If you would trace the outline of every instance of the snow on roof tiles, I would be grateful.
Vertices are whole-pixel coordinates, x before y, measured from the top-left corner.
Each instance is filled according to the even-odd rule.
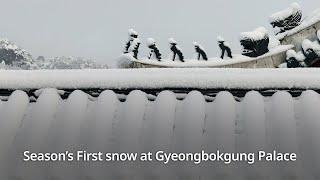
[[[279,89],[289,89],[293,88],[304,89],[320,89],[320,70],[311,68],[293,69],[216,69],[198,68],[186,69],[182,68],[176,69],[119,69],[97,70],[36,70],[32,71],[14,70],[0,70],[0,89],[39,89],[51,87],[61,89],[92,89],[96,88],[105,89],[152,89],[175,88],[222,89],[268,89],[272,88]]]
[[[2,180],[13,172],[15,177],[23,179],[29,176],[34,179],[44,177],[65,177],[64,169],[70,170],[70,167],[62,169],[59,163],[50,163],[48,174],[41,174],[41,169],[37,168],[29,174],[33,168],[13,157],[20,157],[18,151],[9,151],[18,145],[19,149],[27,149],[34,152],[46,152],[85,149],[89,152],[151,152],[160,150],[182,152],[200,152],[204,147],[207,152],[215,152],[217,148],[224,152],[255,152],[260,150],[275,149],[281,152],[299,152],[299,159],[307,159],[312,156],[313,161],[306,161],[304,165],[298,161],[290,166],[285,163],[276,167],[286,168],[285,175],[276,168],[267,172],[276,176],[287,175],[291,177],[297,176],[296,172],[313,176],[319,168],[318,152],[320,151],[318,137],[320,136],[319,111],[320,101],[319,94],[313,91],[305,91],[300,98],[293,98],[286,92],[278,92],[271,97],[265,98],[256,92],[249,92],[241,102],[237,102],[229,92],[220,92],[213,102],[205,102],[204,97],[197,91],[190,92],[184,101],[177,101],[174,94],[168,91],[161,92],[155,101],[147,101],[146,95],[140,91],[132,91],[125,102],[120,102],[112,91],[104,91],[96,101],[90,101],[82,91],[74,91],[67,100],[61,100],[56,89],[44,89],[36,103],[29,103],[27,96],[24,92],[18,91],[11,95],[7,102],[2,102],[0,108],[0,158],[11,157],[10,161],[17,162],[15,171],[5,171],[0,174]],[[150,171],[149,166],[138,166],[132,165],[123,167],[118,165],[111,169],[115,176],[142,177],[155,177],[155,171]],[[82,168],[76,165],[78,171],[67,171],[70,177],[76,176],[78,172],[87,178],[94,179],[98,177],[104,177],[110,172],[105,167],[103,171],[98,171],[94,168]],[[186,175],[200,173],[194,168],[182,171],[171,166],[156,165],[152,168],[163,172],[182,173]],[[225,171],[227,166],[220,167],[217,163],[208,170],[210,177]],[[247,167],[245,163],[240,163],[237,167]],[[237,177],[250,175],[246,174],[237,174]],[[257,169],[265,167],[258,163]],[[262,174],[263,170],[254,172]],[[5,161],[0,161],[6,167]],[[87,144],[86,148],[81,144]],[[205,175],[201,173],[198,177]]]

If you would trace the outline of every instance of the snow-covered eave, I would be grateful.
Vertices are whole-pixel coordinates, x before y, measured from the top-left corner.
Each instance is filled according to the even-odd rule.
[[[94,70],[36,70],[32,71],[16,70],[0,70],[0,89],[38,89],[51,87],[61,89],[151,89],[180,88],[207,89],[297,89],[320,89],[320,69],[223,69],[194,68],[190,69],[122,69]]]

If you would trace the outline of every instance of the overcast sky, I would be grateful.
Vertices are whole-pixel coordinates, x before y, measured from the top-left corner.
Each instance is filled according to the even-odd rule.
[[[141,50],[141,57],[146,54],[145,40],[149,37],[154,37],[158,43],[160,49],[165,57],[168,53],[168,37],[174,37],[180,44],[186,57],[192,57],[194,50],[191,42],[196,41],[203,45],[208,53],[209,57],[217,56],[218,52],[216,37],[221,34],[231,45],[235,52],[240,51],[239,38],[240,32],[252,30],[257,27],[264,26],[271,30],[268,20],[269,15],[287,7],[293,2],[298,2],[302,7],[305,15],[320,7],[320,0],[304,0],[298,1],[280,0],[166,0],[52,0],[0,0],[1,4],[0,15],[1,19],[0,28],[0,36],[5,37],[21,46],[32,54],[35,58],[40,55],[48,57],[59,56],[78,56],[97,59],[100,63],[109,63],[120,55],[126,41],[128,28],[134,28],[139,32],[142,43]]]

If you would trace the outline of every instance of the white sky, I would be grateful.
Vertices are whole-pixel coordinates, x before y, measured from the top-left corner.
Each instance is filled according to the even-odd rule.
[[[164,57],[168,54],[168,37],[174,37],[180,44],[186,57],[192,57],[194,51],[192,42],[196,41],[203,45],[208,53],[209,57],[217,56],[218,52],[216,37],[221,34],[231,45],[235,52],[240,52],[239,37],[240,32],[252,30],[257,27],[264,26],[271,30],[268,20],[269,15],[287,7],[294,1],[286,0],[194,0],[77,0],[0,0],[1,7],[0,14],[1,19],[0,28],[0,36],[5,37],[31,52],[34,57],[41,55],[48,57],[57,56],[78,56],[97,59],[99,63],[109,63],[120,55],[127,39],[127,29],[131,27],[139,31],[142,43],[140,56],[146,55],[147,51],[145,44],[146,38],[151,37],[155,38]],[[320,7],[320,0],[303,0],[297,1],[302,7],[305,15]]]

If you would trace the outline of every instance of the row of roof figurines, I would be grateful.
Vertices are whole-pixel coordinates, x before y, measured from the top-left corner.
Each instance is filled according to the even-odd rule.
[[[268,32],[265,27],[261,27],[251,32],[247,32],[241,33],[240,38],[240,42],[242,46],[242,55],[250,57],[257,57],[269,52],[268,46],[269,44],[269,37]],[[270,18],[270,23],[272,27],[280,31],[277,33],[282,33],[292,29],[300,25],[302,17],[302,12],[300,7],[298,3],[293,3],[290,7],[284,10],[274,14]],[[130,53],[136,59],[138,59],[139,48],[141,44],[141,42],[138,37],[138,33],[133,29],[129,29],[128,33],[129,37],[123,52],[125,54]],[[183,53],[177,42],[174,38],[170,38],[169,41],[170,49],[172,53],[172,61],[179,60],[183,63],[185,60]],[[156,44],[156,41],[152,38],[147,38],[147,46],[150,50],[148,57],[148,59],[155,59],[161,62],[162,56]],[[229,45],[225,41],[223,37],[217,36],[218,44],[221,50],[221,54],[220,58],[224,60],[225,53],[229,58],[233,58],[231,49]],[[208,60],[207,54],[202,46],[199,43],[195,42],[193,43],[198,60]]]
[[[124,53],[132,53],[132,56],[136,59],[138,59],[138,54],[140,45],[140,41],[138,37],[138,33],[132,29],[129,29],[129,39],[125,46]],[[181,61],[183,63],[185,59],[181,49],[178,45],[177,41],[173,38],[169,38],[169,41],[170,49],[173,55],[172,59],[173,61],[177,59]],[[154,39],[152,38],[148,38],[147,41],[147,46],[150,50],[150,52],[148,58],[149,59],[150,59],[154,58],[161,62],[162,56],[162,55],[159,50]],[[232,59],[232,54],[231,49],[228,45],[223,39],[223,38],[219,36],[218,39],[219,45],[222,51],[221,59],[222,57],[222,60],[226,51],[228,56],[228,57]],[[202,59],[203,60],[208,60],[208,58],[207,54],[202,46],[196,42],[193,43],[195,50],[198,56],[198,60]]]

